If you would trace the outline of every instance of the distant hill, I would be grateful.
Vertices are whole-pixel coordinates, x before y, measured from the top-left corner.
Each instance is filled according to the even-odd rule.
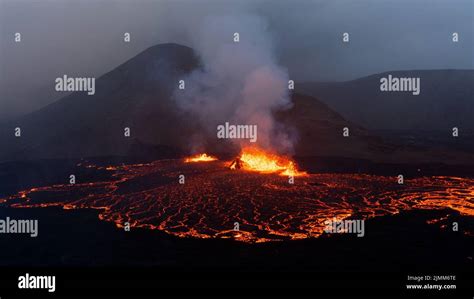
[[[326,83],[310,82],[297,84],[298,91],[318,98],[347,119],[363,126],[370,130],[391,130],[402,131],[406,130],[419,131],[437,131],[450,133],[453,126],[459,127],[461,131],[469,131],[474,132],[474,70],[422,70],[418,71],[395,71],[378,74],[351,81],[343,82]],[[406,92],[380,92],[380,78],[388,76],[390,74],[395,77],[421,77],[421,93],[416,96]]]
[[[198,60],[190,48],[174,44],[163,44],[148,49],[96,80],[96,94],[90,97],[84,93],[73,93],[33,113],[24,116],[1,126],[2,147],[0,154],[1,159],[20,159],[27,157],[70,158],[109,155],[125,155],[138,146],[145,144],[176,147],[186,142],[185,137],[196,124],[180,121],[180,115],[171,99],[173,88],[182,76],[198,66]],[[22,127],[22,138],[13,137],[14,127]],[[131,127],[131,138],[124,138],[124,127]]]

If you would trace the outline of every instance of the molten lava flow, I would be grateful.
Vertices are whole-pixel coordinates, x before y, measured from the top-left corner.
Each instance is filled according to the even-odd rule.
[[[204,154],[197,155],[190,157],[186,158],[185,161],[186,163],[193,162],[206,162],[213,161],[217,160],[217,158],[206,154],[207,153],[202,153]]]
[[[242,163],[242,168],[247,170],[260,172],[265,173],[273,173],[277,172],[281,175],[288,176],[303,176],[308,174],[305,172],[298,171],[296,166],[294,162],[287,158],[266,152],[260,149],[251,147],[246,147],[241,151],[240,161],[244,163]]]
[[[309,174],[299,178],[296,184],[288,184],[287,178],[264,175],[257,171],[230,171],[223,168],[224,163],[184,163],[184,159],[169,159],[149,163],[113,166],[116,170],[102,177],[105,167],[85,164],[81,168],[96,170],[91,177],[95,180],[73,184],[58,184],[27,189],[7,197],[0,197],[0,207],[25,208],[61,207],[65,209],[98,209],[100,220],[113,222],[121,229],[126,221],[133,227],[162,231],[177,237],[210,238],[230,238],[238,241],[252,243],[316,238],[326,233],[327,220],[368,219],[398,214],[406,211],[431,210],[426,222],[439,226],[444,230],[450,227],[453,220],[462,217],[464,234],[469,237],[474,236],[474,228],[471,224],[474,216],[474,179],[453,177],[419,177],[410,179],[410,184],[398,185],[396,177],[361,174],[339,174],[335,173]],[[174,178],[178,172],[186,177],[186,183],[177,187]],[[234,222],[240,223],[239,231],[234,230]],[[282,169],[280,162],[276,162],[277,169]],[[241,166],[247,162],[240,161]]]

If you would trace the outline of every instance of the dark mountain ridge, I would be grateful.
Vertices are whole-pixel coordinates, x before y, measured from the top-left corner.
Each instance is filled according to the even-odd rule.
[[[344,117],[365,127],[370,130],[377,130],[431,132],[436,131],[450,134],[453,127],[458,127],[462,133],[474,134],[474,70],[449,70],[426,70],[392,71],[373,75],[350,81],[340,82],[307,82],[298,84],[297,88],[301,92],[316,97],[338,112]],[[420,94],[416,96],[409,92],[380,92],[380,79],[389,75],[396,77],[420,78]]]
[[[122,156],[139,156],[144,154],[156,157],[171,157],[189,153],[196,136],[203,139],[204,150],[211,152],[228,152],[236,149],[205,131],[193,115],[184,112],[177,107],[173,97],[179,81],[187,74],[200,66],[199,58],[191,48],[175,44],[163,44],[151,47],[96,80],[96,92],[92,97],[83,92],[75,92],[37,111],[8,122],[0,126],[0,138],[2,146],[0,150],[0,161],[44,159],[73,159],[89,157]],[[295,156],[334,156],[387,161],[446,161],[455,163],[466,161],[466,156],[453,153],[427,151],[421,148],[401,146],[369,134],[367,130],[353,122],[346,119],[316,98],[298,93],[292,93],[292,98],[294,105],[290,110],[277,112],[275,116],[283,123],[294,128],[299,136],[295,149]],[[342,130],[345,126],[350,128],[350,137],[342,137]],[[14,130],[18,126],[23,131],[20,138],[14,136]],[[130,128],[131,137],[124,137],[125,127]]]

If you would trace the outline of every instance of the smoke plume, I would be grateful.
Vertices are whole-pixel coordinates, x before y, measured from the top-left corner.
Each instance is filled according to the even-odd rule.
[[[201,68],[192,72],[185,80],[185,89],[177,92],[175,96],[179,107],[195,115],[211,136],[215,136],[217,125],[227,122],[242,125],[257,125],[258,131],[257,145],[264,148],[284,152],[292,151],[292,143],[290,134],[284,130],[283,126],[278,125],[273,115],[275,111],[291,108],[291,102],[288,89],[288,76],[287,71],[277,65],[270,33],[267,30],[267,24],[262,18],[254,15],[207,17],[192,36],[192,46],[199,56],[202,64]],[[235,139],[234,142],[241,146],[248,141]],[[234,41],[235,33],[239,33],[239,42]]]

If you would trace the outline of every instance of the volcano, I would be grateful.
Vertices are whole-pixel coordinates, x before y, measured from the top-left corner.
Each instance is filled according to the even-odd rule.
[[[1,126],[2,147],[0,151],[0,160],[9,160],[43,158],[72,158],[98,156],[116,156],[139,155],[144,152],[152,151],[161,156],[176,155],[182,145],[187,144],[189,136],[199,129],[199,124],[193,123],[192,118],[180,113],[171,99],[174,86],[178,79],[198,66],[198,60],[191,48],[174,44],[164,44],[149,48],[96,80],[96,94],[92,96],[80,93],[74,93],[50,105]],[[22,127],[22,138],[15,139],[11,132],[16,127]],[[131,131],[130,138],[124,138],[124,127],[129,127]]]
[[[109,173],[109,180],[101,179],[99,175],[75,184],[53,183],[15,190],[0,200],[1,205],[24,208],[58,206],[68,209],[92,208],[101,210],[100,219],[114,223],[120,227],[127,221],[133,226],[160,230],[179,237],[230,238],[246,242],[261,242],[311,238],[323,234],[323,223],[329,219],[369,218],[395,214],[405,210],[420,209],[448,209],[469,217],[473,215],[473,179],[454,176],[428,176],[412,178],[403,185],[398,184],[394,174],[382,176],[359,173],[313,173],[303,166],[301,171],[292,158],[267,149],[241,147],[241,152],[227,153],[230,159],[216,159],[213,152],[226,152],[228,146],[215,136],[205,136],[207,154],[192,156],[187,160],[182,158],[182,153],[187,151],[194,136],[204,131],[191,115],[179,110],[171,97],[180,78],[201,65],[192,49],[174,44],[165,44],[150,48],[96,80],[96,93],[92,96],[75,93],[38,111],[1,126],[2,147],[0,153],[0,160],[51,158],[78,158],[104,156],[138,156],[147,151],[154,157],[155,162],[99,165],[92,162],[82,162],[77,165],[91,172]],[[278,124],[295,129],[298,135],[294,156],[312,156],[321,155],[378,159],[400,159],[397,145],[370,134],[366,129],[345,119],[314,97],[293,92],[291,109],[273,112]],[[435,155],[429,150],[412,147],[404,150],[406,155],[419,162],[432,158],[448,160],[451,156],[466,162],[471,155],[463,155],[456,152],[445,152]],[[14,127],[22,127],[22,138],[16,138],[12,133]],[[350,136],[344,137],[341,130],[345,127],[350,128]],[[125,126],[130,129],[130,137],[123,136]],[[180,175],[186,177],[184,185],[178,182]],[[236,222],[240,224],[240,231],[232,230]],[[442,223],[443,219],[433,219],[434,223]]]
[[[92,97],[82,93],[74,93],[37,111],[2,124],[0,128],[0,139],[2,143],[0,150],[0,161],[46,159],[123,156],[130,157],[175,158],[189,152],[190,141],[197,135],[203,141],[205,148],[218,152],[227,152],[237,150],[214,136],[203,135],[204,130],[194,117],[178,108],[173,98],[178,81],[187,74],[201,67],[199,59],[192,48],[176,44],[161,44],[149,48],[96,80],[96,93]],[[314,97],[295,92],[291,94],[293,106],[290,110],[274,112],[276,119],[284,126],[295,130],[297,138],[294,155],[305,157],[325,156],[330,157],[346,157],[383,162],[411,163],[432,162],[458,164],[472,163],[474,159],[472,152],[426,147],[401,145],[373,134],[357,124],[347,120],[327,105]],[[13,133],[16,127],[22,128],[22,138],[16,138]],[[341,134],[344,127],[350,128],[350,137],[346,138]],[[124,128],[130,128],[130,137],[124,137]]]
[[[77,158],[103,156],[139,156],[146,152],[155,157],[176,157],[189,150],[190,139],[204,131],[194,117],[179,109],[172,98],[178,81],[193,70],[201,67],[197,56],[191,48],[175,44],[161,44],[146,50],[96,80],[96,94],[92,96],[81,93],[74,93],[40,110],[4,124],[0,128],[0,136],[2,143],[0,150],[0,161],[45,158],[51,159],[64,158]],[[338,154],[346,156],[363,152],[375,141],[367,138],[367,132],[362,128],[349,122],[315,98],[295,93],[291,95],[294,108],[275,115],[283,125],[294,127],[300,136],[296,155]],[[228,151],[229,147],[214,136],[199,136],[205,139],[208,148],[223,152]],[[351,127],[353,136],[350,141],[342,138],[340,132],[345,125]],[[17,126],[22,129],[22,138],[16,138],[12,133]],[[124,127],[130,128],[130,137],[124,138]],[[314,137],[321,141],[315,146]]]

